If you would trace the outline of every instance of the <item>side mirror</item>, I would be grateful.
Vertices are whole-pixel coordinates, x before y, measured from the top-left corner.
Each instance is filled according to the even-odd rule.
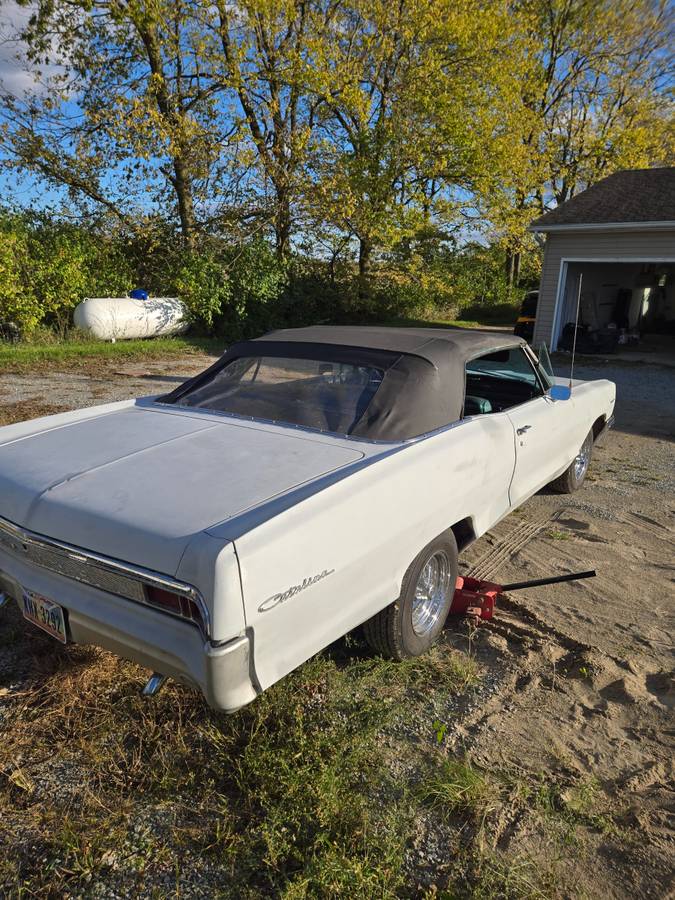
[[[571,396],[571,390],[569,386],[559,385],[555,384],[549,390],[549,396],[554,400],[569,400]]]

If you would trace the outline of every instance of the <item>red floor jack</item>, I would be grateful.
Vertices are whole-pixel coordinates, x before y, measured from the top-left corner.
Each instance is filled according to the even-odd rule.
[[[451,614],[464,616],[474,619],[476,626],[493,617],[495,606],[499,598],[504,593],[534,587],[595,577],[596,570],[582,572],[526,581],[516,582],[503,585],[470,577],[458,577],[450,611]]]

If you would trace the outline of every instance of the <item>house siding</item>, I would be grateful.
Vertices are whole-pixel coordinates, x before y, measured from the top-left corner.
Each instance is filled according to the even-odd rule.
[[[555,310],[562,259],[589,260],[614,259],[618,261],[634,259],[675,259],[675,229],[669,230],[622,232],[580,232],[548,233],[546,243],[540,285],[540,291],[533,342],[535,346],[542,342],[551,343],[555,317]]]

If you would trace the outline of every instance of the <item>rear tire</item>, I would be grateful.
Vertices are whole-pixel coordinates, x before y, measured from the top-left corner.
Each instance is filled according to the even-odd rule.
[[[423,549],[413,561],[404,575],[400,597],[363,625],[364,635],[371,648],[383,656],[397,660],[419,656],[430,648],[442,630],[452,603],[458,571],[457,544],[451,531],[438,537]]]
[[[577,455],[568,468],[556,479],[550,483],[550,487],[556,491],[562,493],[571,493],[579,489],[584,483],[588,470],[592,456],[593,440],[593,430],[591,430],[584,441]]]

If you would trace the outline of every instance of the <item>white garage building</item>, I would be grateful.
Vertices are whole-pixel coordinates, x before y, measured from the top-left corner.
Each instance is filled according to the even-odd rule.
[[[616,342],[627,345],[654,345],[660,350],[670,347],[675,354],[675,167],[639,170],[626,170],[612,174],[533,222],[529,230],[546,235],[546,240],[533,345],[545,342],[553,349],[564,347],[572,332],[581,278],[580,318],[586,342],[595,341],[600,350]]]

